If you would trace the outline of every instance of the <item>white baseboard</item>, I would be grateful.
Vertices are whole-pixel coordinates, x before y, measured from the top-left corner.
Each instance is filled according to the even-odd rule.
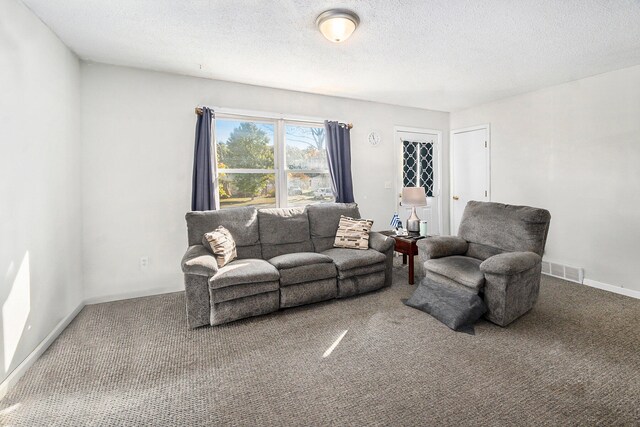
[[[143,297],[184,291],[183,285],[176,287],[161,287],[149,289],[133,291],[101,296],[90,297],[85,299],[84,303],[87,305],[123,300]]]
[[[590,279],[584,278],[584,284],[588,286],[600,289],[619,294],[627,296],[638,299],[640,299],[640,291],[634,290],[613,285],[607,284]]]
[[[55,340],[60,334],[78,314],[84,306],[84,302],[81,302],[71,313],[61,320],[37,347],[18,365],[0,385],[0,400],[4,398],[8,392],[10,388],[14,386],[18,381],[35,362],[47,349]]]

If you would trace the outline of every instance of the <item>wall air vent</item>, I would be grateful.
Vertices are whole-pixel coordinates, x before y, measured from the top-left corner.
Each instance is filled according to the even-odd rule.
[[[578,283],[583,284],[584,280],[584,269],[579,267],[574,267],[552,262],[546,261],[542,261],[542,273],[548,275],[564,279],[570,281]]]

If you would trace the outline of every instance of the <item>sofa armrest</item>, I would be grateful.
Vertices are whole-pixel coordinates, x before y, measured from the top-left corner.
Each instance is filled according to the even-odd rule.
[[[395,244],[395,240],[392,238],[378,232],[369,232],[369,248],[382,253],[386,256],[385,267],[385,286],[391,286],[393,274],[393,251]]]
[[[457,255],[464,255],[468,249],[468,242],[461,238],[456,236],[433,236],[418,240],[417,244],[419,253],[424,260]]]
[[[182,260],[182,271],[187,274],[209,277],[213,276],[218,270],[217,262],[214,256],[202,245],[195,245],[189,247]]]
[[[486,273],[502,275],[515,275],[530,269],[541,263],[542,259],[539,255],[533,252],[507,252],[490,257],[480,264],[480,268],[483,273]]]
[[[394,239],[390,237],[384,235],[378,232],[369,232],[369,248],[373,249],[380,252],[385,253],[394,246]]]

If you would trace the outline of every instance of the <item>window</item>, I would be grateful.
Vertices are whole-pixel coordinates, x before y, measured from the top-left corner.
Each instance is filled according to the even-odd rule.
[[[216,147],[218,191],[220,207],[225,208],[251,205],[263,207],[276,207],[276,175],[274,147],[275,124],[268,122],[228,120],[216,120]]]
[[[324,128],[322,124],[269,119],[248,119],[227,115],[218,115],[215,121],[215,133],[216,137],[215,150],[219,205],[221,209],[244,206],[269,207],[304,206],[310,203],[334,200],[328,169]]]
[[[287,194],[287,206],[303,206],[316,201],[334,201],[328,169],[324,127],[298,125],[294,124],[285,124],[285,147]]]
[[[414,142],[405,140],[403,143],[403,187],[424,187],[427,197],[433,197],[434,181],[434,171],[433,162],[434,158],[433,151],[433,141],[429,142]]]

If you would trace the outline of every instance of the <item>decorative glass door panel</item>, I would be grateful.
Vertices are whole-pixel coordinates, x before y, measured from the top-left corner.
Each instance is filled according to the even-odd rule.
[[[405,140],[403,143],[403,187],[424,187],[427,197],[433,197],[434,177],[434,167],[433,163],[434,157],[434,144],[431,142],[418,142]]]

